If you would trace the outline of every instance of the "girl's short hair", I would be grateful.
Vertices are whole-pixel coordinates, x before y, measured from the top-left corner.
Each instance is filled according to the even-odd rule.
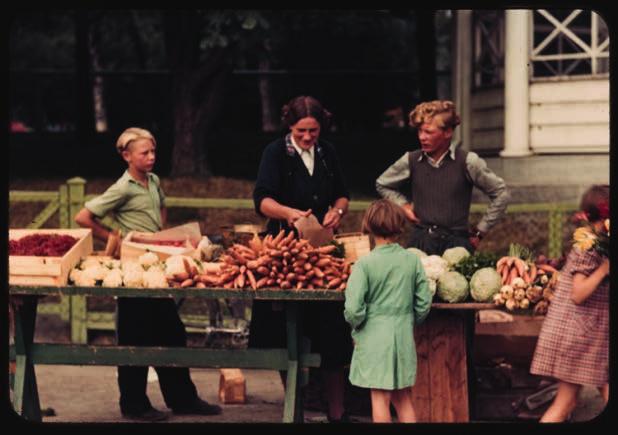
[[[586,213],[587,218],[591,222],[593,222],[606,219],[610,217],[609,212],[610,214],[609,202],[610,198],[609,185],[604,184],[602,185],[593,185],[586,190],[582,196],[580,206],[580,210]]]
[[[455,105],[452,101],[446,100],[433,100],[435,101],[424,102],[419,104],[410,112],[409,117],[410,125],[416,128],[426,122],[430,122],[434,118],[438,120],[438,126],[443,129],[448,128],[454,128],[460,124],[460,118],[456,111]]]
[[[152,133],[145,129],[136,127],[131,127],[123,131],[117,140],[116,145],[117,150],[120,154],[127,149],[130,143],[138,139],[150,139],[156,147],[156,141]]]
[[[319,101],[313,97],[309,96],[297,96],[282,107],[281,115],[281,119],[285,127],[290,127],[294,125],[300,120],[307,117],[312,117],[316,119],[322,129],[328,128],[332,115],[329,111],[325,109]]]
[[[365,234],[371,234],[383,237],[392,237],[401,234],[403,230],[405,222],[405,216],[402,208],[387,199],[382,199],[373,202],[365,212],[362,223],[362,232]]]

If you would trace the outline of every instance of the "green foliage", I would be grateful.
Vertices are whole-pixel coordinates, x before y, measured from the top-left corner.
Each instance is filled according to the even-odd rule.
[[[497,260],[499,259],[499,255],[491,252],[486,252],[477,251],[474,254],[464,258],[457,263],[453,268],[456,271],[462,274],[468,280],[470,280],[473,274],[478,270],[482,268],[489,267],[495,268]]]

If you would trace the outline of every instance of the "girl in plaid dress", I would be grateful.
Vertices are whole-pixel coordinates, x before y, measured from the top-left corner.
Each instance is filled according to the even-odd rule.
[[[591,385],[598,388],[606,405],[608,400],[609,384],[608,350],[609,342],[609,260],[594,249],[585,250],[574,245],[560,274],[557,288],[540,331],[530,371],[534,374],[556,378],[559,382],[557,392],[553,402],[542,417],[540,422],[561,422],[567,420],[577,404],[577,396],[582,385]],[[590,224],[600,230],[609,216],[609,185],[595,185],[588,189],[582,197],[581,208]]]

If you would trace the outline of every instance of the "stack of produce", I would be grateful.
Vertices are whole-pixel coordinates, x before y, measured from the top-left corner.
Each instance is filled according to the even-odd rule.
[[[344,290],[350,271],[351,264],[344,259],[330,255],[338,248],[332,244],[315,248],[305,239],[295,239],[293,230],[286,234],[282,229],[277,236],[268,235],[262,239],[256,236],[248,242],[248,246],[236,242],[218,259],[224,263],[219,272],[204,273],[199,276],[199,281],[210,287],[236,288],[240,289],[249,287],[255,290],[266,287],[278,287],[282,289],[323,289]]]
[[[519,244],[510,244],[509,255],[501,258],[496,264],[496,271],[500,274],[502,286],[499,293],[493,296],[494,303],[499,306],[503,306],[510,311],[518,309],[533,309],[534,314],[545,314],[558,279],[558,270],[546,263],[544,257],[540,260],[535,261],[531,252]]]

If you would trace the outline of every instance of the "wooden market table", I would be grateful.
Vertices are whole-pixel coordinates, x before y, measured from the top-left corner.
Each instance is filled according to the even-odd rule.
[[[18,286],[10,285],[9,293],[14,309],[14,350],[16,365],[13,404],[16,411],[29,420],[41,421],[40,406],[34,364],[169,366],[184,367],[228,367],[279,370],[287,370],[287,375],[282,422],[304,422],[301,387],[306,384],[308,371],[301,369],[320,366],[319,354],[309,353],[309,341],[302,336],[302,312],[299,308],[303,301],[329,300],[344,301],[343,292],[328,290],[283,290],[279,289],[239,290],[216,288],[170,288],[162,289],[86,287]],[[220,350],[189,347],[100,346],[66,344],[34,343],[34,337],[38,299],[50,295],[72,295],[113,297],[164,297],[181,298],[192,297],[209,299],[232,298],[278,301],[283,304],[286,313],[287,347],[278,349],[251,349]],[[446,304],[434,303],[430,315],[424,324],[415,329],[418,359],[417,381],[413,393],[419,422],[469,422],[467,363],[470,353],[466,346],[469,325],[463,312],[493,308],[492,304]]]

